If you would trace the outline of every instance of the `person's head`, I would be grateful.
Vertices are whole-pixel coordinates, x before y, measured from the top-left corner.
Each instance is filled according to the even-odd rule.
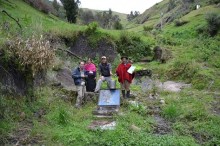
[[[88,58],[87,62],[88,64],[92,63],[92,59],[90,58]]]
[[[80,61],[79,63],[79,67],[80,69],[84,69],[85,62],[84,61]]]
[[[122,64],[123,63],[125,63],[123,64],[128,63],[128,57],[125,56],[121,57]]]
[[[104,63],[108,62],[107,61],[106,56],[102,56],[101,58],[101,62]]]

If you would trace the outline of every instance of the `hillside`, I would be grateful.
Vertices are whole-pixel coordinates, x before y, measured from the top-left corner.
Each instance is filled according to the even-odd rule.
[[[122,25],[126,25],[128,23],[127,18],[127,14],[116,12],[113,10],[112,13],[112,15],[118,15],[121,21]],[[88,11],[88,10],[92,11],[93,14],[95,14],[99,12],[103,12],[99,10],[87,9],[89,8],[83,8],[83,10]],[[108,11],[107,9],[106,11]]]
[[[219,7],[215,5],[215,1],[207,1],[203,0],[203,1],[184,2],[180,0],[175,1],[169,0],[164,0],[161,2],[156,4],[150,8],[148,9],[134,20],[131,24],[126,27],[128,30],[142,32],[143,30],[143,26],[146,26],[152,28],[160,28],[161,20],[161,14],[163,14],[162,21],[164,26],[167,24],[174,22],[176,20],[181,20],[183,16],[184,17],[190,16],[192,14],[196,12],[196,5],[200,5],[200,9],[196,13],[201,16],[198,17],[202,17],[208,12],[214,12],[218,11]]]
[[[0,0],[0,111],[0,145],[62,145],[67,146],[72,145],[81,146],[116,146],[120,145],[133,146],[150,146],[157,145],[168,146],[175,145],[179,146],[220,145],[220,67],[220,34],[218,30],[212,37],[211,28],[217,28],[208,22],[206,18],[212,18],[218,24],[220,10],[219,5],[201,2],[202,7],[197,10],[191,10],[178,18],[179,23],[173,22],[167,23],[161,31],[153,28],[160,22],[160,10],[167,11],[169,0],[164,0],[146,11],[132,22],[127,22],[125,15],[116,12],[112,13],[119,15],[127,29],[123,30],[108,30],[98,27],[96,23],[92,23],[86,26],[68,23],[51,14],[45,14],[28,5],[22,0]],[[132,98],[128,99],[121,99],[121,105],[118,113],[103,119],[92,115],[97,108],[98,95],[93,93],[87,93],[85,102],[80,110],[74,107],[77,95],[77,91],[71,76],[72,69],[78,65],[79,60],[85,60],[91,57],[97,66],[102,55],[107,56],[112,66],[113,73],[120,62],[120,56],[127,55],[131,58],[136,69],[136,75],[131,85]],[[91,129],[91,123],[115,123],[110,131],[104,129],[109,126]],[[164,13],[164,18],[171,16],[171,12],[176,13],[181,5],[179,0],[171,11]],[[157,52],[154,48],[160,48],[162,52],[161,56],[157,58]],[[119,90],[120,86],[116,76],[112,77],[117,82],[116,86]],[[101,88],[105,90],[108,86],[104,83]],[[143,26],[149,27],[145,32]],[[217,15],[206,15],[211,12]],[[137,21],[142,22],[138,25]]]

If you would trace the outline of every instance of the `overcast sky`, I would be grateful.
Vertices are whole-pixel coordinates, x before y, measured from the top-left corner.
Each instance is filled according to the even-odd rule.
[[[80,8],[87,8],[99,10],[108,10],[110,8],[114,11],[128,14],[131,11],[140,11],[138,12],[143,13],[144,11],[152,6],[158,2],[163,1],[161,0],[80,0],[81,2]]]

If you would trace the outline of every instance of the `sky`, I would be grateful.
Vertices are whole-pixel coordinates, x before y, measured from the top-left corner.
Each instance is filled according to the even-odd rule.
[[[113,12],[114,11],[128,14],[132,11],[140,11],[138,12],[143,13],[144,11],[152,6],[157,3],[163,0],[80,0],[81,2],[80,8],[87,8],[99,10],[109,10],[107,9],[111,8]]]

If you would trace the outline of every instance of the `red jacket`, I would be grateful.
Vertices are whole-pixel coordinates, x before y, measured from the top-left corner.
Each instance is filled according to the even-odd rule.
[[[133,78],[134,78],[134,74],[130,74],[126,71],[131,67],[131,64],[129,63],[125,64],[121,63],[122,64],[119,64],[116,70],[116,73],[118,77],[118,81],[121,83],[122,83],[126,80],[130,83],[131,83]]]

